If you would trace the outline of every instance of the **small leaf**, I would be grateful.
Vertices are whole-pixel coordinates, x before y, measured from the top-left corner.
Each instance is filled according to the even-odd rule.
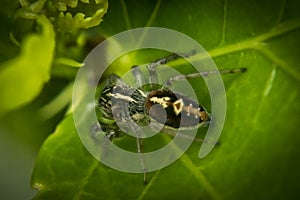
[[[54,39],[55,35],[53,30],[53,26],[45,16],[38,17],[37,23],[41,26],[41,32],[29,35],[24,41],[21,46],[21,52],[19,56],[12,59],[1,64],[0,77],[0,86],[1,94],[0,105],[1,103],[0,113],[2,113],[19,107],[33,100],[40,92],[45,82],[49,81],[50,75],[50,69],[54,53],[55,42]]]

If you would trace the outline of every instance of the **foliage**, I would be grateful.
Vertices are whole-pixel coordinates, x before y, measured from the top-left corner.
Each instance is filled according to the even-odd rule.
[[[6,112],[35,99],[40,92],[42,84],[50,78],[62,77],[68,80],[74,79],[74,75],[64,64],[80,66],[77,62],[72,61],[76,56],[83,59],[86,53],[83,49],[93,39],[98,41],[127,29],[145,26],[155,26],[173,29],[188,35],[197,41],[206,49],[220,69],[247,67],[247,73],[240,75],[224,76],[227,98],[227,117],[219,145],[206,157],[200,160],[197,156],[201,144],[195,142],[180,159],[168,167],[149,174],[150,183],[142,185],[142,175],[119,172],[104,166],[93,158],[85,149],[78,137],[71,112],[58,125],[55,132],[49,136],[41,148],[32,177],[32,187],[40,189],[35,199],[179,199],[187,198],[192,199],[284,199],[299,198],[299,151],[297,150],[300,140],[297,129],[300,113],[300,93],[299,89],[300,73],[299,63],[300,43],[300,3],[294,0],[258,1],[259,0],[241,1],[214,0],[210,1],[171,1],[155,0],[147,1],[121,0],[112,1],[101,25],[78,34],[76,44],[66,53],[68,38],[60,33],[61,27],[67,27],[77,20],[76,15],[68,23],[68,14],[53,15],[69,9],[75,12],[82,7],[91,13],[98,13],[93,9],[85,8],[82,0],[74,6],[76,1],[68,1],[54,12],[45,4],[34,12],[29,11],[33,3],[25,5],[21,13],[31,12],[31,16],[38,18],[37,25],[41,29],[25,38],[21,44],[20,55],[1,64],[0,77],[1,92],[11,89],[26,92],[21,98],[12,100],[10,105],[3,104],[13,99],[9,92],[1,101],[1,112]],[[15,77],[24,83],[38,76],[38,84],[28,92],[12,80],[7,77]],[[137,64],[141,60],[153,61],[157,55],[143,55],[143,58],[131,58],[130,63]],[[135,145],[134,141],[125,137],[116,142],[124,146]],[[131,67],[116,65],[110,70],[119,74]],[[199,90],[196,79],[190,82]],[[183,67],[180,61],[173,65],[178,68]],[[206,129],[200,129],[197,134],[204,135]],[[50,13],[49,19],[39,15]],[[210,98],[206,93],[198,98]],[[64,23],[59,23],[60,17],[64,17]],[[54,32],[58,34],[54,45]],[[195,55],[192,59],[200,59],[200,55]],[[161,136],[160,140],[168,140],[166,136]],[[20,70],[21,65],[24,69],[22,77]],[[34,51],[33,47],[40,48],[38,52]],[[78,19],[82,20],[82,15],[78,13]],[[54,29],[49,21],[50,16],[53,23]],[[62,58],[59,62],[55,62],[56,58]],[[55,55],[51,54],[55,46]],[[54,6],[59,1],[52,1]],[[98,23],[90,22],[92,26]],[[47,62],[40,63],[46,58]],[[48,68],[52,64],[52,71]],[[34,39],[34,43],[28,42]]]
[[[89,2],[88,0],[80,0],[78,3],[78,0],[65,0],[61,1],[55,0],[51,1],[41,0],[36,1],[32,3],[22,0],[20,2],[23,7],[16,12],[16,16],[30,19],[35,18],[39,15],[43,13],[47,14],[47,16],[52,18],[57,30],[63,32],[73,32],[83,28],[88,28],[99,25],[102,20],[103,15],[105,14],[109,3],[105,0],[98,0]],[[91,15],[86,17],[87,13]]]

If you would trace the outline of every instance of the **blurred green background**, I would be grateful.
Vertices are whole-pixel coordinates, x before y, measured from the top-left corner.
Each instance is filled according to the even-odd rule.
[[[299,88],[300,76],[299,58],[300,52],[300,2],[296,0],[269,0],[265,1],[253,0],[215,0],[209,1],[123,0],[109,1],[108,11],[106,1],[94,1],[88,4],[84,1],[65,1],[66,8],[56,1],[32,1],[1,0],[0,17],[1,22],[0,41],[0,150],[1,155],[0,172],[1,181],[0,199],[28,199],[34,197],[37,191],[32,189],[30,185],[43,183],[45,187],[36,198],[41,199],[123,199],[127,198],[136,199],[182,198],[187,196],[191,199],[298,199],[300,187],[298,180],[300,176],[299,149],[300,139],[298,127],[300,119],[300,92]],[[230,68],[247,67],[249,71],[241,76],[225,76],[224,81],[227,93],[227,117],[220,145],[205,159],[199,160],[197,156],[199,145],[195,143],[181,159],[168,168],[150,174],[151,182],[146,187],[141,184],[141,176],[116,172],[94,163],[93,159],[83,148],[78,140],[71,116],[65,117],[71,102],[72,86],[76,73],[86,55],[105,38],[125,30],[146,26],[155,26],[173,29],[188,35],[200,43],[210,54],[219,68]],[[142,58],[134,58],[125,66],[116,63],[109,72],[120,73],[126,71],[139,60],[152,61],[157,55],[143,55]],[[93,174],[85,179],[85,172],[73,166],[80,163],[88,169],[96,164]],[[61,128],[56,133],[57,137],[50,136],[59,124]],[[84,22],[81,12],[92,19]],[[190,83],[199,91],[196,79]],[[58,176],[67,172],[69,176],[65,178]],[[67,158],[74,163],[63,163]],[[179,68],[179,62],[173,66]],[[74,18],[67,15],[68,11]]]

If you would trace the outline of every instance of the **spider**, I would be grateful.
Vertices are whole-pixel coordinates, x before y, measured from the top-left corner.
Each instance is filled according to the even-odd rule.
[[[136,125],[141,126],[148,126],[152,121],[152,128],[158,127],[162,127],[162,132],[170,132],[180,129],[193,129],[209,125],[211,121],[211,116],[204,107],[190,97],[171,90],[170,88],[174,82],[185,79],[191,79],[218,73],[224,74],[245,72],[246,68],[231,69],[218,71],[214,70],[183,75],[171,76],[164,85],[155,84],[158,80],[157,67],[180,58],[179,54],[172,53],[167,56],[156,60],[147,65],[147,69],[149,73],[149,77],[148,92],[145,88],[143,77],[139,66],[132,66],[131,71],[136,80],[135,81],[138,88],[134,88],[125,83],[118,75],[109,75],[107,84],[101,92],[99,96],[96,108],[99,114],[99,124],[107,139],[111,141],[116,137],[125,132],[134,132],[136,136],[137,146],[137,152],[143,154],[142,133],[138,129]],[[146,181],[147,168],[141,157],[141,166],[144,172],[144,185]],[[187,54],[183,57],[187,57],[192,54]],[[121,128],[119,124],[123,124]]]

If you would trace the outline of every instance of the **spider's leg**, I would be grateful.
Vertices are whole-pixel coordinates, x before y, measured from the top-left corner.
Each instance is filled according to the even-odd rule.
[[[157,67],[161,65],[163,65],[169,62],[177,59],[181,57],[178,54],[174,53],[173,53],[167,56],[154,61],[148,64],[147,67],[149,74],[149,83],[156,83],[158,82]]]
[[[91,137],[95,139],[94,140],[99,142],[99,137],[104,137],[102,141],[102,146],[101,157],[106,156],[107,156],[108,152],[108,148],[109,142],[112,142],[115,137],[118,137],[118,135],[115,130],[111,129],[107,130],[104,131],[101,127],[101,126],[106,127],[105,124],[100,125],[100,123],[96,123],[96,124],[92,126],[91,131]]]
[[[132,125],[134,124],[128,123],[129,127],[132,132],[136,134],[137,149],[137,153],[139,154],[141,168],[143,172],[144,176],[144,184],[146,184],[146,175],[147,171],[144,157],[143,144],[142,145],[141,129],[139,127]]]
[[[132,66],[132,68],[131,68],[133,76],[135,77],[136,85],[138,87],[142,86],[144,83],[143,77],[141,72],[139,66],[135,65],[136,66]]]
[[[159,59],[155,61],[148,64],[147,67],[149,74],[149,83],[157,83],[158,80],[157,69],[158,66],[163,65],[169,62],[177,59],[181,57],[177,54],[173,53],[165,57]],[[131,71],[134,77],[135,77],[136,85],[138,87],[142,86],[144,84],[144,80],[140,69],[139,66],[136,65],[131,67]]]
[[[137,151],[139,155],[140,159],[141,168],[143,172],[143,179],[145,185],[147,183],[146,178],[147,169],[146,166],[144,156],[143,146],[140,129],[138,127],[132,126],[131,125],[131,130],[135,132],[133,133],[136,133],[137,150]]]
[[[211,74],[226,74],[241,73],[246,72],[247,69],[245,68],[238,68],[236,69],[232,69],[216,70],[202,71],[204,72],[195,73],[184,75],[179,75],[171,77],[170,77],[166,83],[166,87],[170,87],[174,82],[183,80],[187,79],[191,79],[196,78],[203,77],[207,76]]]
[[[169,62],[173,61],[182,57],[188,57],[194,54],[195,54],[195,50],[192,51],[188,53],[182,54],[184,53],[172,53],[168,55],[167,56],[156,60],[152,62],[147,65],[147,69],[149,73],[149,82],[151,85],[152,89],[155,88],[155,84],[158,83],[158,79],[157,68],[158,67],[162,65],[166,64]]]
[[[146,178],[147,170],[144,158],[144,154],[143,147],[142,138],[138,137],[136,137],[137,143],[137,150],[140,156],[140,161],[143,173],[143,181],[145,185],[147,182]]]
[[[108,76],[107,79],[107,83],[105,84],[110,85],[118,85],[123,86],[127,84],[119,77],[119,76],[115,74],[112,74]]]
[[[104,138],[102,150],[102,152],[101,156],[107,156],[108,154],[108,150],[109,142],[112,142],[115,137],[117,137],[117,136],[114,130],[110,130],[106,132]]]

